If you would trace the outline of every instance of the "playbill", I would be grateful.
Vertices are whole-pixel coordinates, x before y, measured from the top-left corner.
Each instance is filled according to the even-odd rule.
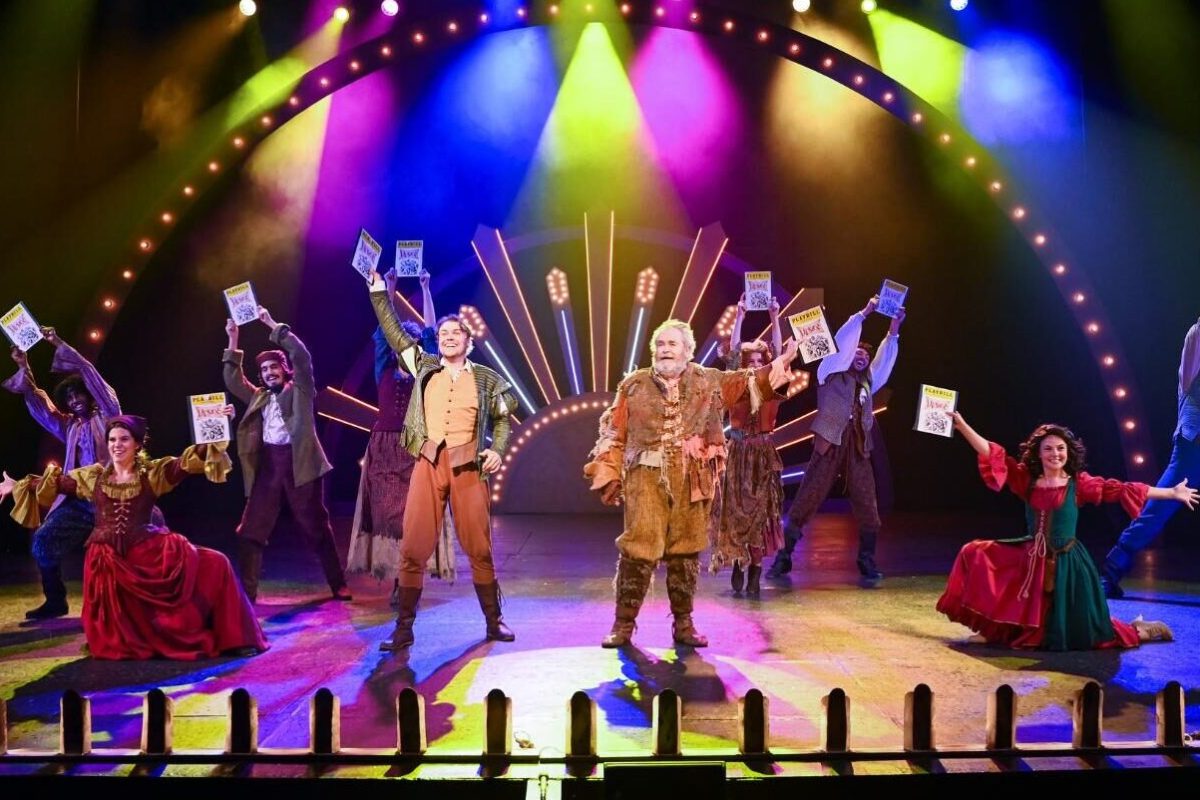
[[[227,402],[224,391],[210,394],[194,395],[188,397],[193,439],[194,444],[204,444],[230,441],[231,437],[229,418],[225,413]]]
[[[361,229],[357,242],[351,264],[366,280],[370,281],[370,273],[377,269],[383,248],[365,229]]]
[[[39,326],[23,303],[19,303],[0,318],[4,331],[14,346],[23,352],[27,351],[44,338]]]
[[[922,384],[918,400],[918,410],[914,430],[950,438],[953,434],[953,421],[949,414],[956,409],[958,391]]]
[[[812,363],[837,352],[836,342],[821,307],[816,306],[787,317],[805,365]]]
[[[771,295],[771,271],[745,273],[745,307],[747,311],[769,311]]]
[[[251,283],[247,281],[224,290],[224,296],[228,306],[231,319],[239,326],[258,319],[258,304]]]

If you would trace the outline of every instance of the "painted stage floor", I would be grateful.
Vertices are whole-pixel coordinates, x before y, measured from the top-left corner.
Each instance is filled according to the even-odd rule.
[[[395,697],[410,685],[424,698],[430,752],[479,754],[484,740],[484,697],[496,687],[512,698],[514,754],[563,755],[569,697],[583,689],[598,704],[597,748],[602,757],[651,753],[652,698],[672,688],[683,700],[682,746],[684,753],[737,752],[739,698],[755,687],[768,698],[771,749],[815,751],[820,747],[823,696],[840,687],[850,698],[850,748],[863,751],[903,749],[905,694],[924,682],[933,692],[936,747],[982,749],[988,695],[1006,683],[1018,694],[1017,742],[1028,746],[1072,742],[1072,695],[1091,680],[1103,687],[1103,738],[1109,743],[1154,742],[1156,693],[1175,680],[1186,690],[1185,731],[1200,731],[1200,547],[1166,544],[1148,553],[1126,584],[1127,598],[1111,602],[1114,616],[1165,620],[1177,639],[1122,652],[1035,653],[967,644],[968,631],[933,610],[958,546],[974,536],[1010,534],[1013,519],[892,514],[881,539],[879,563],[888,577],[876,588],[861,587],[853,562],[854,526],[848,515],[820,514],[797,549],[795,572],[785,580],[765,580],[760,601],[732,595],[727,573],[702,576],[695,617],[711,646],[696,650],[672,647],[664,572],[657,574],[631,648],[607,651],[598,645],[611,623],[617,516],[509,516],[496,519],[497,570],[505,598],[504,617],[518,637],[514,643],[483,642],[484,624],[462,556],[456,584],[431,579],[425,587],[411,651],[394,657],[377,649],[393,628],[387,587],[366,576],[352,576],[354,603],[329,602],[315,559],[285,534],[268,550],[258,611],[272,649],[255,658],[224,658],[199,663],[95,661],[80,653],[84,640],[77,615],[37,625],[23,624],[23,611],[36,604],[37,588],[28,558],[0,555],[0,694],[7,702],[9,751],[58,749],[59,698],[70,688],[91,698],[95,748],[139,748],[143,695],[157,686],[174,700],[175,748],[221,750],[225,745],[228,694],[244,686],[258,701],[260,747],[308,748],[310,698],[324,686],[340,698],[343,748],[396,748]],[[857,773],[912,771],[912,763],[856,762]],[[947,772],[997,770],[991,761],[947,759]],[[819,775],[827,766],[800,762],[775,765],[774,769]],[[478,764],[438,765],[438,775],[477,775]],[[386,775],[383,766],[338,767],[339,775]],[[254,774],[294,775],[297,767],[267,766]],[[171,774],[204,774],[205,766],[171,766]],[[76,572],[70,600],[76,612],[81,598]],[[0,760],[0,774],[28,770]]]

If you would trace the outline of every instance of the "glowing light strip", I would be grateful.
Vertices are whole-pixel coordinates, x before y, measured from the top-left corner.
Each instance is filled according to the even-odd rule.
[[[597,382],[597,358],[596,327],[595,316],[593,308],[591,266],[590,235],[588,227],[588,216],[585,211],[584,220],[585,270],[587,278],[588,317],[589,327],[589,342],[591,353],[592,381],[592,390],[599,390],[600,388]]]
[[[705,278],[700,290],[696,297],[695,301],[686,321],[691,324],[699,305],[699,301],[703,296],[729,241],[728,237],[724,237],[722,242]]]
[[[483,343],[493,358],[494,363],[503,371],[513,388],[524,402],[532,414],[536,414],[537,409],[534,405],[522,391],[517,381],[515,380],[504,362],[488,340],[484,340]]]
[[[326,386],[326,390],[331,392],[339,396],[374,412],[378,413],[379,408],[344,392],[332,386]]]
[[[371,429],[362,426],[344,419],[335,416],[319,410],[316,415],[321,416],[359,430],[370,433]]]
[[[543,349],[541,352],[544,366],[554,392],[553,396],[547,392],[541,380],[539,372],[524,345],[524,336],[521,336],[509,312],[508,307],[492,275],[487,262],[473,238],[471,245],[504,315],[542,394],[548,401],[558,399],[559,395],[551,373]],[[508,257],[498,230],[491,229],[496,237],[502,255],[510,271],[518,298],[525,312],[529,327],[541,351],[541,343],[531,318],[514,271]]]
[[[719,343],[714,341],[714,343],[710,347],[701,360],[700,364],[706,364],[713,351],[716,349]]]
[[[802,476],[806,474],[806,470],[798,470],[791,473],[781,473],[781,480],[784,480],[788,479]]]
[[[610,211],[610,229],[608,255],[608,263],[607,294],[606,301],[607,307],[605,331],[606,340],[605,345],[605,357],[603,366],[604,372],[604,385],[596,388],[603,391],[607,391],[609,382],[609,362],[611,354],[612,300],[614,266],[613,259],[615,236],[615,211]]]
[[[703,233],[703,228],[698,231],[684,269],[684,279],[688,275]],[[683,289],[685,281],[681,279],[676,295],[673,301],[669,317],[676,318],[676,312]]]
[[[563,326],[562,333],[563,343],[567,350],[567,361],[570,368],[570,373],[572,380],[572,388],[574,393],[578,395],[582,393],[582,389],[580,380],[577,369],[576,359],[571,344],[571,339],[566,310],[564,309],[560,311]]]
[[[781,333],[786,341],[788,331],[787,318],[791,313],[798,313],[792,309],[797,306],[802,295],[810,289],[801,288],[785,306],[781,307],[779,314],[781,329]],[[764,339],[772,331],[772,327],[769,323],[753,341]],[[818,300],[813,305],[820,305],[822,300]]]
[[[632,372],[635,367],[639,345],[640,335],[643,328],[643,321],[646,310],[646,306],[640,306],[638,316],[635,325],[633,341],[630,350],[630,359],[626,373]]]
[[[518,278],[499,230],[495,229],[496,240],[509,272],[528,325],[541,356],[541,365],[545,372],[554,396],[547,394],[538,375],[538,371],[524,346],[523,337],[517,337],[518,343],[522,350],[528,365],[545,397],[549,400],[558,400],[562,398],[557,386],[536,325],[529,310]],[[501,303],[501,307],[509,321],[511,327],[515,328],[506,308],[506,304]]]

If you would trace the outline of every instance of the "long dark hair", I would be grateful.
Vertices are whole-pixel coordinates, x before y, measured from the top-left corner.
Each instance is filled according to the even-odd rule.
[[[1050,436],[1057,436],[1066,443],[1068,452],[1064,468],[1068,475],[1075,476],[1081,471],[1085,463],[1086,449],[1081,439],[1065,426],[1052,423],[1045,423],[1038,426],[1019,447],[1019,460],[1027,469],[1031,477],[1035,481],[1043,475],[1043,469],[1038,450],[1044,439]]]

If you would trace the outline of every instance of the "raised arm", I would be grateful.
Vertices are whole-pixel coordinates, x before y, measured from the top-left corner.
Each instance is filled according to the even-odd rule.
[[[386,285],[378,273],[373,271],[372,280],[369,286],[371,301],[384,336],[391,348],[398,354],[403,354],[406,349],[415,348],[418,360],[423,353],[418,342],[403,329],[392,305]]]
[[[877,393],[888,381],[898,356],[898,335],[899,329],[905,317],[905,310],[900,307],[896,317],[892,319],[888,333],[878,347],[870,368],[872,394]]]
[[[729,344],[729,350],[730,354],[740,360],[741,354],[740,349],[742,341],[742,328],[746,313],[745,302],[745,294],[743,293],[737,302],[735,315],[731,329]]]
[[[1179,386],[1178,391],[1180,396],[1189,392],[1198,375],[1200,375],[1200,319],[1187,332],[1182,350],[1179,372]]]
[[[121,409],[116,392],[103,378],[92,363],[60,338],[53,327],[42,327],[43,335],[56,348],[52,363],[52,370],[61,373],[76,373],[80,375],[88,392],[93,398],[102,416],[107,418],[121,414]]]
[[[430,275],[427,270],[422,269],[418,277],[422,293],[424,326],[426,328],[435,328],[437,318],[434,304],[430,289]]]
[[[862,329],[864,321],[877,307],[879,299],[877,295],[871,298],[862,310],[852,315],[835,334],[835,340],[838,352],[822,359],[818,367],[818,383],[823,385],[829,376],[848,370],[852,365],[855,352],[861,339]]]
[[[967,442],[975,451],[981,455],[988,455],[990,451],[990,443],[970,426],[958,411],[953,411],[949,413],[953,421],[955,429],[959,431]]]
[[[265,307],[259,306],[259,319],[271,329],[269,340],[278,345],[287,353],[293,370],[293,383],[297,389],[311,397],[315,397],[317,392],[311,355],[308,349],[287,323],[277,323]]]
[[[35,381],[25,353],[14,347],[11,356],[18,366],[18,371],[1,384],[11,392],[22,395],[29,413],[38,424],[61,441],[65,442],[67,428],[70,422],[70,415],[59,410],[47,393],[38,387]]]
[[[222,355],[223,371],[223,377],[226,388],[232,395],[246,404],[250,403],[256,391],[256,387],[248,381],[244,373],[243,366],[244,353],[238,348],[239,342],[239,327],[231,318],[226,320],[226,330],[228,338],[228,344]]]
[[[782,353],[783,347],[783,341],[780,320],[780,305],[776,297],[772,296],[768,310],[771,322],[771,336],[772,352],[777,356]]]

